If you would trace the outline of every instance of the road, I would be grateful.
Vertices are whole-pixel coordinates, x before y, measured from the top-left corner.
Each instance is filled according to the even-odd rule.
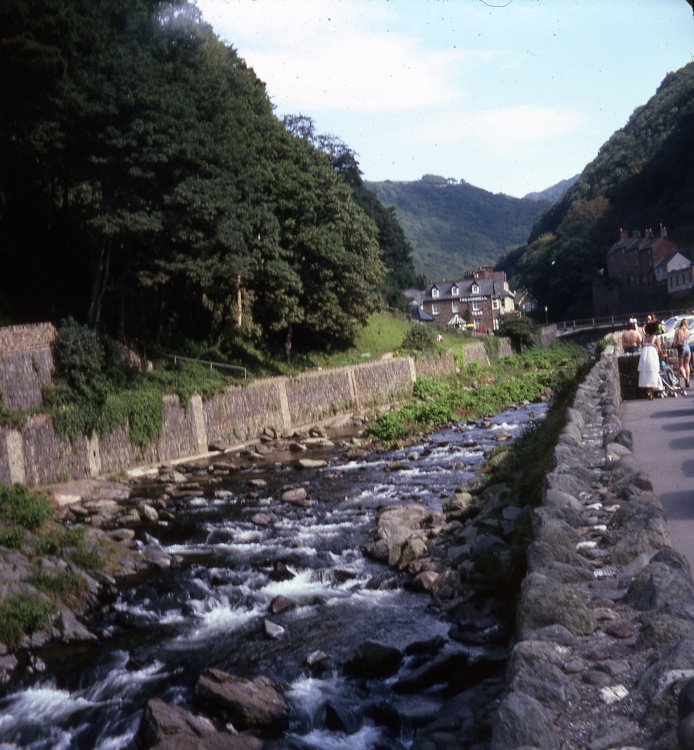
[[[673,546],[688,559],[690,566],[694,572],[694,391],[690,391],[687,397],[656,399],[652,401],[645,399],[623,401],[622,406],[622,422],[624,427],[632,432],[634,443],[633,450],[637,463],[650,478],[663,507],[667,520]]]

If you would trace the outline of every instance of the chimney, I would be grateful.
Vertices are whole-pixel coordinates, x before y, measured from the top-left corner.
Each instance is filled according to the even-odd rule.
[[[649,229],[645,230],[645,238],[648,239],[652,239],[654,238],[654,234],[652,229]]]
[[[660,224],[660,234],[661,238],[666,238],[667,236],[667,231],[666,227],[662,224]]]
[[[628,239],[628,231],[624,230],[625,229],[620,229],[620,240],[624,240]]]

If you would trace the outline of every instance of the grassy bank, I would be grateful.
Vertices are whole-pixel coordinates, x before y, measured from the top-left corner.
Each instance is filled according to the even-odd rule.
[[[560,390],[563,385],[575,378],[577,372],[588,359],[588,354],[578,345],[563,343],[544,349],[530,349],[522,354],[503,358],[487,367],[474,363],[464,367],[458,375],[436,380],[420,379],[415,385],[413,399],[405,406],[381,416],[367,427],[367,434],[388,444],[401,442],[423,431],[429,431],[450,423],[494,414],[512,405],[527,401],[531,402]]]

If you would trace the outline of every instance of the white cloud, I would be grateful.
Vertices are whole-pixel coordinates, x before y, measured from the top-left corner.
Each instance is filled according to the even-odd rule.
[[[241,55],[267,85],[269,96],[284,111],[316,112],[337,109],[356,112],[397,112],[452,104],[464,95],[457,82],[462,66],[472,55],[456,49],[431,50],[423,48],[414,37],[388,31],[387,6],[375,6],[369,3],[302,0],[228,0],[198,0],[198,5],[219,34],[238,49]]]
[[[352,32],[339,37],[321,40],[294,55],[292,50],[279,50],[271,52],[250,52],[246,59],[262,80],[270,80],[269,93],[277,104],[290,109],[298,107],[315,111],[336,109],[367,112],[403,111],[451,104],[463,94],[453,86],[454,68],[461,56],[450,52],[425,52],[418,49],[412,40],[400,37],[363,35]]]
[[[480,141],[488,146],[503,150],[545,142],[549,139],[563,137],[580,131],[584,126],[580,115],[573,111],[551,106],[520,105],[512,107],[490,109],[469,114],[457,114],[449,115],[426,126],[426,136],[440,143],[455,143],[463,139]],[[422,138],[421,132],[415,137]]]

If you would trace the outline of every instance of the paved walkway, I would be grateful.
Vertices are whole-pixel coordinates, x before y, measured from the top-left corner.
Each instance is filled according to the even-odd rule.
[[[686,397],[655,399],[651,401],[644,399],[624,401],[622,405],[622,425],[633,433],[634,444],[633,451],[638,464],[649,476],[663,507],[667,519],[673,546],[688,558],[690,566],[694,572],[694,389]]]

